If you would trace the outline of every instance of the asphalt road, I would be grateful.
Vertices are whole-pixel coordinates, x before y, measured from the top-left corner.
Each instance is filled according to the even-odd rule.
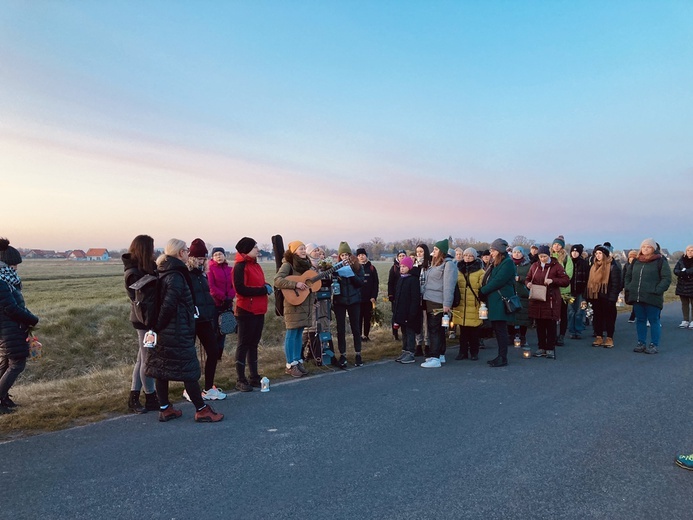
[[[441,370],[384,362],[272,386],[270,393],[233,394],[215,407],[227,417],[219,424],[195,424],[191,403],[182,403],[183,418],[159,424],[156,414],[132,415],[83,427],[0,444],[0,519],[174,518],[179,519],[245,518],[512,519],[693,519],[693,474],[674,466],[673,459],[680,452],[693,452],[693,413],[690,378],[693,355],[693,330],[679,330],[680,308],[677,303],[665,307],[660,355],[633,354],[636,327],[619,314],[614,349],[592,348],[590,335],[559,348],[559,360],[524,359],[511,347],[509,367],[491,369],[484,361],[495,356],[495,349],[482,349],[480,362],[450,360]]]

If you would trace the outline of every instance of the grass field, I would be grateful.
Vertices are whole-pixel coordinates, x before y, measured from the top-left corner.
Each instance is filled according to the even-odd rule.
[[[129,321],[129,301],[125,293],[122,264],[118,261],[103,262],[82,262],[27,260],[20,265],[19,272],[24,284],[23,292],[29,309],[42,319],[37,334],[44,345],[44,354],[41,359],[27,363],[27,368],[10,392],[22,406],[13,414],[0,416],[0,440],[81,424],[127,412],[126,402],[130,386],[132,369],[137,353],[137,336]],[[377,305],[383,316],[383,325],[374,327],[370,335],[373,341],[364,344],[363,351],[365,361],[396,355],[401,347],[391,336],[389,324],[391,316],[390,305],[384,298],[387,293],[387,277],[391,262],[374,262],[380,277],[380,296]],[[260,346],[260,371],[271,379],[284,378],[283,319],[273,314],[274,303],[272,295]],[[235,373],[232,358],[237,336],[227,336],[225,353],[217,371],[216,385],[226,389],[232,388],[235,383]],[[271,281],[275,271],[274,263],[262,263],[267,281]],[[675,278],[666,296],[666,301],[674,301]],[[183,390],[180,384],[172,384],[172,396]],[[309,366],[310,371],[329,370],[325,367]],[[350,355],[354,350],[349,339],[347,350]]]

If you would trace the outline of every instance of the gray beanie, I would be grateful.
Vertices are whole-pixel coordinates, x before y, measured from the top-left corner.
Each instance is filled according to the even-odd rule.
[[[473,255],[476,259],[478,256],[478,254],[475,248],[470,247],[466,249],[465,249],[463,253],[465,255]]]
[[[497,239],[493,241],[490,248],[503,253],[507,252],[508,244],[505,240],[501,238],[497,238]]]

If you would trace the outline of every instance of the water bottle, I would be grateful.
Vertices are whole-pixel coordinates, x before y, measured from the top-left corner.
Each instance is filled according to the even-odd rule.
[[[270,380],[265,376],[260,380],[261,386],[261,392],[269,392],[270,390]]]
[[[335,279],[332,283],[332,287],[331,285],[333,295],[340,295],[341,293],[340,285],[338,280]]]

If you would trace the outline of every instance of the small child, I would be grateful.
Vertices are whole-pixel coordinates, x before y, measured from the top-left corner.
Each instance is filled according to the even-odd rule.
[[[400,261],[400,278],[397,283],[393,305],[393,327],[401,329],[403,351],[396,361],[404,364],[415,363],[416,334],[421,332],[421,325],[422,319],[420,286],[418,277],[410,275],[413,267],[413,260],[409,257],[403,257]]]

